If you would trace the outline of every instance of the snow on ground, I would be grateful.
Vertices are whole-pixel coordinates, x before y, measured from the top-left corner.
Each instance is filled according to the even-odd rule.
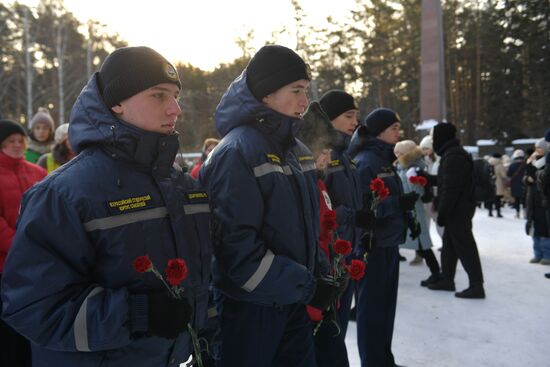
[[[544,272],[550,272],[550,266],[529,263],[532,253],[532,240],[524,232],[525,219],[514,219],[514,210],[503,209],[504,218],[488,217],[486,209],[478,209],[474,219],[474,233],[480,253],[485,282],[486,300],[468,300],[455,298],[453,292],[433,291],[420,287],[419,282],[429,276],[429,270],[425,265],[410,266],[407,261],[401,263],[397,312],[393,342],[393,351],[397,363],[410,367],[428,366],[447,367],[493,367],[550,366],[548,355],[550,332],[550,280],[544,277]],[[351,321],[346,339],[351,367],[360,367],[356,341],[356,324]],[[468,287],[467,276],[459,263],[455,280],[458,291]],[[435,245],[434,250],[439,260],[441,241],[433,227],[431,235]],[[401,250],[402,254],[410,260],[414,255],[413,251]]]

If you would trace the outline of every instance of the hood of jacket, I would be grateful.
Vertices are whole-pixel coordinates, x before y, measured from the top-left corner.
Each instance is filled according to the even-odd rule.
[[[98,146],[109,152],[114,159],[120,159],[141,168],[154,171],[163,176],[167,176],[171,169],[179,146],[178,132],[168,135],[144,130],[115,117],[106,106],[100,94],[97,84],[97,72],[91,78],[78,97],[71,112],[69,130],[69,141],[76,154],[91,146]]]
[[[216,109],[215,116],[215,124],[218,132],[222,138],[227,135],[230,131],[240,126],[247,125],[252,125],[284,146],[292,146],[296,144],[294,136],[300,126],[301,120],[284,115],[266,106],[255,98],[248,88],[246,81],[246,70],[242,74],[233,81],[221,99]]]

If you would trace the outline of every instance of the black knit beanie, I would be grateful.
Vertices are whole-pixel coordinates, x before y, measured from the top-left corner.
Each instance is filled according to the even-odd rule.
[[[247,84],[254,97],[260,101],[264,97],[276,91],[282,87],[295,81],[303,79],[307,80],[311,80],[311,76],[309,67],[297,53],[287,47],[276,45],[268,45],[261,48],[253,57],[249,62],[246,68],[247,80]]]
[[[99,71],[99,80],[101,92],[106,105],[110,108],[142,91],[162,83],[174,83],[181,89],[181,85],[178,74],[174,66],[161,55],[151,48],[145,47],[124,47],[116,50],[109,55],[104,61]]]
[[[28,136],[23,126],[22,125],[10,120],[0,120],[0,144],[7,138],[11,135],[16,133],[20,134],[24,136]]]
[[[319,102],[321,106],[331,121],[333,120],[342,114],[350,110],[358,110],[358,108],[353,97],[349,94],[342,90],[330,90],[324,94],[321,98]]]
[[[368,131],[371,135],[376,137],[385,130],[396,122],[400,122],[400,118],[393,110],[385,108],[377,108],[369,113],[365,119],[365,125]]]
[[[456,128],[453,124],[449,123],[439,123],[433,127],[433,148],[436,153],[441,153],[441,148],[449,141],[456,139]]]

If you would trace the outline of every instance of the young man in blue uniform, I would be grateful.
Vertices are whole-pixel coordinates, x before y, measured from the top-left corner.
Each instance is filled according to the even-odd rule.
[[[389,190],[389,196],[378,204],[375,210],[375,223],[371,239],[366,235],[362,242],[363,252],[368,251],[368,262],[365,276],[358,282],[356,298],[357,302],[357,316],[358,346],[362,367],[392,367],[396,366],[391,348],[396,307],[399,276],[399,244],[404,242],[410,220],[409,211],[413,210],[419,194],[413,193],[404,194],[400,179],[393,164],[396,158],[393,152],[395,144],[399,141],[400,129],[400,119],[394,111],[384,108],[377,108],[368,114],[363,125],[354,134],[350,147],[350,154],[357,163],[362,186],[365,211],[371,207],[372,195],[370,184],[373,179],[380,178]]]
[[[12,248],[7,259],[2,280],[3,319],[17,331],[32,341],[33,366],[178,366],[187,360],[192,350],[188,328],[188,322],[198,331],[205,325],[208,305],[208,286],[210,278],[209,211],[206,194],[197,189],[192,180],[172,168],[179,144],[175,124],[181,112],[178,101],[181,84],[175,68],[161,55],[148,47],[128,47],[116,50],[106,58],[99,71],[93,75],[79,96],[71,112],[69,140],[78,156],[29,190],[23,199],[20,218]],[[145,254],[162,273],[169,259],[180,258],[187,262],[188,275],[183,284],[184,299],[172,299],[159,279],[151,273],[138,273],[133,267],[133,260]]]
[[[221,312],[222,347],[220,367],[315,366],[311,324],[306,311],[307,303],[324,310],[335,300],[344,284],[329,281],[322,276],[329,270],[326,266],[321,266],[318,246],[319,230],[319,195],[315,182],[304,173],[304,165],[295,153],[301,144],[293,137],[308,103],[307,93],[310,77],[308,66],[294,51],[282,46],[268,45],[259,50],[239,77],[231,84],[219,103],[215,115],[216,128],[223,138],[202,167],[199,177],[201,182],[206,181],[213,211],[214,283],[219,294],[218,305]]]

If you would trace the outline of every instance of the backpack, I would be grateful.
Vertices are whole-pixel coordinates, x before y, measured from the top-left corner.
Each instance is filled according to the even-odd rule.
[[[474,200],[477,202],[484,202],[493,200],[496,194],[494,183],[494,168],[485,160],[480,158],[473,160],[473,172]]]

